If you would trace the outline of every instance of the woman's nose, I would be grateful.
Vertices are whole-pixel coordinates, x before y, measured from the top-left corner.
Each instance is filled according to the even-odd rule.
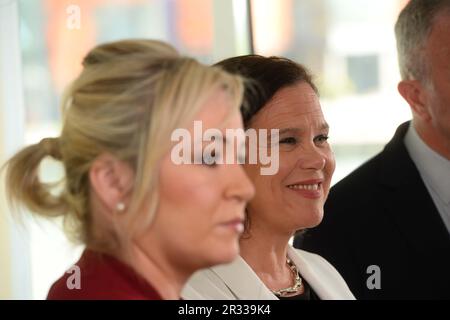
[[[255,189],[253,184],[243,169],[242,165],[238,164],[231,165],[233,173],[230,172],[228,178],[231,184],[227,191],[227,197],[236,198],[240,200],[246,202],[252,199],[255,193]]]
[[[326,158],[320,150],[316,147],[311,147],[307,149],[308,150],[303,149],[300,151],[300,155],[298,160],[299,166],[303,169],[309,169],[320,170],[324,169],[324,168],[326,164]]]

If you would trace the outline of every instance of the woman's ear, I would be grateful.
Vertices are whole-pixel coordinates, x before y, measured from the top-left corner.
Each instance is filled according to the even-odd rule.
[[[129,164],[121,160],[110,154],[105,153],[98,156],[92,164],[89,173],[89,178],[92,191],[96,194],[99,201],[103,207],[107,209],[106,211],[111,214],[117,211],[121,211],[126,208],[129,198],[130,193],[132,190],[135,176],[134,172]]]
[[[408,103],[414,115],[420,118],[425,121],[432,120],[427,107],[427,91],[421,82],[417,80],[401,80],[398,85],[398,90],[401,95]]]

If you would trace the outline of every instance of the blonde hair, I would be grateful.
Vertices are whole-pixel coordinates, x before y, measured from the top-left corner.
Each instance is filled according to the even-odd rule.
[[[128,237],[150,224],[158,206],[158,162],[171,146],[170,137],[173,130],[187,124],[198,113],[203,102],[216,90],[228,91],[234,111],[238,109],[242,101],[243,87],[241,79],[215,67],[207,67],[190,58],[180,56],[174,48],[162,42],[149,40],[124,40],[98,46],[88,53],[83,62],[83,70],[64,95],[62,103],[63,115],[63,126],[60,138],[47,138],[20,151],[7,162],[7,196],[13,206],[24,205],[31,211],[45,217],[63,216],[66,231],[71,239],[89,245],[93,244],[91,225],[92,219],[89,209],[89,171],[92,163],[101,153],[109,153],[130,164],[135,171],[135,178],[131,202],[124,221],[125,232]],[[46,155],[62,161],[65,171],[64,190],[58,195],[51,194],[55,185],[42,183],[38,176],[38,168],[41,161]],[[138,209],[144,199],[151,202],[150,212],[140,213]]]

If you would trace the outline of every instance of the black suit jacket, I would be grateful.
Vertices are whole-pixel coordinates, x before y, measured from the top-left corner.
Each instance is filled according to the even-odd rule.
[[[393,138],[385,147],[383,151],[357,169],[334,186],[325,205],[325,214],[322,223],[316,228],[308,231],[295,239],[294,246],[320,254],[334,265],[347,282],[354,295],[360,299],[450,299],[450,236],[424,184],[416,167],[408,153],[403,140],[409,126],[408,121],[398,128]],[[366,269],[373,264],[380,268],[381,289],[368,289],[367,280],[374,272]]]

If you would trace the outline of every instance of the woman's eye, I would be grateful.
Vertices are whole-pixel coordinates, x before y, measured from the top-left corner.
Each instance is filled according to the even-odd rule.
[[[321,135],[317,136],[314,140],[316,140],[314,141],[320,144],[325,143],[329,138],[329,136],[327,135]]]
[[[286,137],[288,138],[284,138],[280,140],[280,144],[295,144],[297,141],[297,139],[293,137]]]

